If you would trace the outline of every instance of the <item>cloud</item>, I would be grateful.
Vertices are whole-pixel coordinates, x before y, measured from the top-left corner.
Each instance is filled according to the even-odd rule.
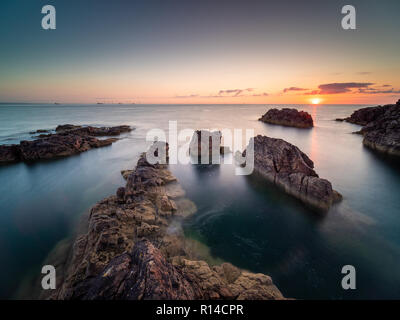
[[[320,91],[318,90],[314,90],[304,93],[304,95],[316,95],[320,93]]]
[[[344,83],[334,83],[322,84],[318,86],[318,90],[313,90],[303,93],[303,95],[333,94],[349,93],[358,94],[381,94],[396,93],[400,93],[400,90],[396,90],[390,85],[386,84],[373,87],[374,83],[367,83],[349,82]],[[392,87],[391,89],[381,89],[383,88],[387,88]]]
[[[360,71],[362,72],[357,72],[358,75],[367,75],[372,74],[372,72],[366,71]]]
[[[237,97],[241,95],[242,93],[247,92],[251,92],[255,89],[253,88],[248,88],[246,89],[235,89],[221,90],[218,92],[218,96],[222,96]]]
[[[197,97],[202,98],[226,98],[247,97],[251,97],[249,96],[257,97],[268,96],[268,93],[264,92],[260,93],[253,93],[255,89],[253,88],[247,88],[245,89],[229,89],[219,90],[218,93],[205,96],[197,95],[199,94],[181,95],[177,95],[173,98],[193,98]]]
[[[290,87],[288,88],[284,88],[283,91],[284,93],[292,91],[305,91],[310,89],[295,87]]]
[[[175,96],[175,98],[190,98],[199,97],[199,95],[197,94],[192,94],[188,95],[184,95],[178,96],[180,95]]]
[[[363,88],[367,88],[375,83],[365,83],[349,82],[347,83],[336,83],[322,84],[317,87],[321,90],[319,90],[318,94],[335,94],[351,92],[351,89]]]
[[[396,90],[393,88],[386,90],[380,90],[373,88],[369,88],[365,89],[360,89],[359,88],[358,93],[365,94],[381,94],[396,93],[400,93],[400,90]]]

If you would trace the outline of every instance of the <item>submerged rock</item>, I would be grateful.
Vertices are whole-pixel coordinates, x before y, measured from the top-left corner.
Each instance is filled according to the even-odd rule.
[[[101,128],[76,126],[70,125],[58,126],[55,134],[40,135],[42,137],[32,141],[21,141],[19,145],[0,145],[0,163],[5,163],[23,161],[29,162],[34,161],[68,156],[87,151],[93,148],[97,148],[110,145],[119,139],[115,138],[99,139],[94,136],[114,136],[123,132],[127,132],[133,130],[128,126],[106,127]]]
[[[38,130],[30,132],[30,134],[36,134],[49,133],[51,130],[42,129],[38,129]]]
[[[248,273],[229,264],[213,267],[204,261],[190,260],[192,255],[185,246],[183,233],[175,223],[185,215],[185,211],[194,212],[196,206],[184,197],[184,192],[165,164],[151,164],[147,162],[146,155],[142,154],[134,171],[128,176],[125,188],[119,188],[116,195],[102,200],[91,209],[87,233],[76,239],[64,278],[55,291],[51,292],[50,299],[132,299],[136,300],[147,299],[283,299],[282,293],[273,285],[271,278],[265,275]]]
[[[363,127],[358,133],[364,136],[363,143],[365,146],[383,153],[386,153],[391,155],[400,156],[400,100],[395,104],[365,108],[360,109],[356,111],[349,117],[345,119],[345,121],[356,124],[362,125]]]
[[[326,210],[334,203],[341,200],[341,195],[336,191],[332,189],[332,185],[328,180],[319,178],[318,174],[314,170],[314,165],[311,159],[297,147],[281,139],[270,138],[270,137],[259,135],[253,138],[254,146],[254,170],[259,173],[273,183],[281,187],[288,193],[308,204],[319,209]],[[246,153],[250,151],[251,142],[243,154],[247,157]]]
[[[313,120],[310,114],[304,111],[299,111],[296,109],[284,108],[280,110],[276,109],[270,109],[258,120],[267,123],[280,125],[301,128],[309,128],[313,127]]]

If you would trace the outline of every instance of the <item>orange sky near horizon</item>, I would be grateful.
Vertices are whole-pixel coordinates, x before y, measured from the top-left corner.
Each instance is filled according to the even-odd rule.
[[[28,1],[22,7],[11,2],[1,6],[5,19],[0,20],[0,32],[4,45],[0,53],[0,102],[91,103],[186,104],[308,104],[317,97],[322,104],[384,104],[396,102],[400,97],[400,42],[397,37],[400,24],[398,17],[400,1],[375,2],[357,1],[358,23],[356,30],[345,30],[339,25],[342,18],[339,5],[333,1],[319,1],[308,5],[294,0],[290,8],[281,1],[255,1],[252,6],[242,1],[229,1],[229,7],[214,1],[181,1],[167,6],[143,2],[137,7],[133,1],[112,4],[106,1],[82,2],[82,10],[77,10],[66,2],[59,1],[57,15],[59,23],[56,30],[42,30],[35,3]],[[17,18],[24,11],[24,25]],[[93,19],[87,19],[87,12],[93,13]]]
[[[235,76],[228,74],[225,69],[215,70],[207,72],[194,68],[190,71],[184,69],[172,71],[167,69],[155,75],[148,69],[146,76],[136,77],[133,69],[127,64],[126,70],[111,72],[108,67],[96,70],[79,70],[80,76],[75,75],[79,72],[73,68],[54,78],[54,70],[43,70],[38,78],[37,70],[10,75],[6,83],[0,83],[3,102],[15,101],[28,102],[93,103],[182,104],[310,104],[312,99],[319,98],[321,104],[382,104],[393,103],[400,98],[400,81],[392,76],[400,70],[387,72],[372,71],[359,74],[355,71],[331,73],[312,70],[307,74],[306,66],[298,66],[296,70],[279,72],[279,66],[271,68],[271,72],[257,72],[252,68],[238,70]],[[333,92],[327,93],[321,90],[319,85],[328,85]],[[360,88],[351,86],[365,86]]]

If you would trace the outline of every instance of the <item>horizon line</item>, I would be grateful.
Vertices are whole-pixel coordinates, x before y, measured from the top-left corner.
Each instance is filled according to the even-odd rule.
[[[321,103],[317,104],[307,103],[251,103],[109,103],[87,102],[6,102],[8,101],[2,102],[0,100],[0,105],[9,104],[33,104],[37,105],[41,104],[58,106],[61,105],[103,105],[108,106],[113,105],[111,106],[126,105],[180,105],[185,106],[185,105],[189,106],[194,105],[274,105],[272,104],[279,105],[316,105],[314,106],[321,105],[376,105],[371,103]],[[378,105],[385,105],[383,104],[375,104]]]

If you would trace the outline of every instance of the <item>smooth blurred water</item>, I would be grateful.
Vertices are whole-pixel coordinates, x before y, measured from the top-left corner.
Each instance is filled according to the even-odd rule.
[[[286,296],[297,298],[332,298],[339,299],[362,298],[400,298],[400,196],[400,162],[377,154],[362,146],[362,137],[350,133],[359,130],[358,126],[332,120],[349,115],[361,106],[330,105],[310,106],[296,106],[311,113],[316,126],[310,130],[298,129],[264,124],[256,120],[271,107],[284,107],[273,105],[21,105],[0,105],[0,144],[8,144],[31,138],[30,130],[55,128],[59,124],[112,125],[128,124],[137,128],[111,146],[63,159],[29,164],[22,163],[0,167],[0,298],[10,298],[27,277],[40,274],[41,264],[51,249],[61,240],[72,233],[80,216],[99,200],[115,192],[124,183],[119,170],[133,168],[140,153],[147,149],[145,138],[147,131],[154,128],[168,129],[168,120],[178,121],[178,128],[205,129],[254,129],[256,133],[284,139],[296,145],[314,161],[316,170],[321,177],[329,179],[336,190],[343,194],[344,200],[325,215],[318,215],[298,201],[269,185],[256,176],[236,176],[232,165],[199,166],[174,164],[171,168],[199,210],[184,222],[186,234],[207,244],[214,256],[246,269],[271,275],[277,285]],[[357,290],[344,291],[341,287],[341,267],[347,264],[355,265],[357,272]]]

